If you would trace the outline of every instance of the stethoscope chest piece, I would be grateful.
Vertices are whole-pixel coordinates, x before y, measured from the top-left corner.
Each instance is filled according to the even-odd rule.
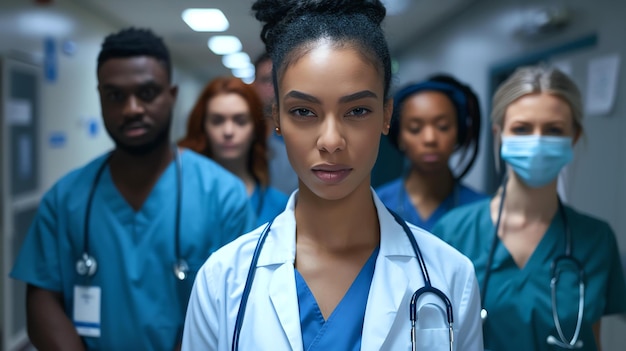
[[[181,281],[185,280],[187,276],[189,271],[189,267],[186,261],[180,258],[176,264],[174,264],[173,270],[175,275],[177,279]]]
[[[83,255],[76,263],[76,270],[79,275],[84,276],[93,276],[97,269],[97,262],[94,257],[87,254],[88,253],[83,253]]]

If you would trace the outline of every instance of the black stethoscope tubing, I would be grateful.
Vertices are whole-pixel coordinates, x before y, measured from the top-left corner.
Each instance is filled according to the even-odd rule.
[[[481,293],[481,317],[484,321],[487,317],[487,312],[484,305],[488,284],[492,270],[493,259],[495,255],[495,251],[500,241],[497,233],[501,223],[501,217],[506,196],[508,175],[505,175],[502,182],[502,192],[501,199],[499,204],[497,217],[492,240],[486,265],[485,277],[482,284]],[[554,267],[556,261],[560,261],[565,257],[573,259],[571,252],[572,243],[571,234],[563,206],[559,198],[558,200],[559,212],[564,225],[566,241],[565,255],[557,258],[553,264]],[[581,265],[574,259],[576,263],[577,267]]]
[[[95,258],[89,254],[91,211],[95,192],[106,167],[109,163],[112,153],[109,153],[98,169],[90,190],[86,209],[83,233],[83,252],[81,257],[77,262],[77,274],[84,276],[91,276],[95,274],[97,267],[97,262]],[[175,224],[175,246],[176,262],[174,266],[174,274],[180,280],[184,280],[187,276],[189,268],[185,260],[181,258],[180,237],[180,224],[182,197],[182,166],[180,160],[179,150],[174,146],[174,158],[176,166],[177,202]]]
[[[409,240],[416,256],[424,281],[424,286],[413,293],[410,303],[410,318],[412,327],[411,334],[413,349],[415,349],[415,324],[417,320],[417,311],[416,307],[419,297],[426,293],[432,293],[439,297],[444,303],[446,307],[446,312],[449,331],[450,350],[453,350],[453,311],[450,299],[440,290],[432,286],[426,265],[422,254],[418,244],[412,232],[404,220],[397,214],[389,209],[389,211],[397,222],[401,225]],[[258,240],[252,257],[251,262],[237,315],[233,334],[232,351],[238,350],[240,335],[246,308],[254,279],[257,264],[260,254],[273,222],[273,219],[265,227]]]
[[[485,303],[484,303],[488,285],[492,269],[491,268],[493,259],[495,254],[495,250],[499,241],[498,234],[498,230],[500,226],[501,216],[503,209],[504,202],[506,194],[506,185],[508,176],[505,175],[502,182],[502,193],[501,200],[499,204],[498,213],[494,232],[496,232],[492,240],[486,265],[485,277],[484,278],[481,290],[481,318],[484,322],[487,317],[487,311],[485,308]]]

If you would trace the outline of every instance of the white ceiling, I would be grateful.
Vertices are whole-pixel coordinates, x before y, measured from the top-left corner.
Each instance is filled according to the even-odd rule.
[[[252,60],[264,50],[263,45],[259,37],[261,25],[252,15],[250,9],[253,0],[73,0],[75,4],[108,19],[121,27],[130,26],[150,28],[156,33],[164,38],[176,62],[197,76],[207,80],[219,75],[227,75],[231,73],[221,64],[221,56],[214,55],[207,47],[207,40],[214,34],[226,34],[238,36],[243,45],[243,50],[249,54]],[[409,7],[399,15],[389,16],[385,19],[384,26],[392,54],[398,55],[410,44],[412,40],[465,8],[476,0],[404,0],[409,3]],[[183,21],[180,14],[187,8],[218,8],[223,11],[230,23],[229,29],[224,33],[193,32]]]

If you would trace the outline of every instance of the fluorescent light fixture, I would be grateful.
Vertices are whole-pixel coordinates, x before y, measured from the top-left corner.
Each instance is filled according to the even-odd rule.
[[[26,35],[35,37],[40,36],[44,36],[61,37],[70,36],[75,29],[75,25],[72,19],[63,14],[48,10],[32,11],[26,11],[22,12],[11,18],[6,17],[11,21],[15,21],[14,28],[9,29],[8,36],[13,31],[17,30],[17,33],[21,33]]]
[[[224,66],[230,69],[240,69],[248,67],[251,63],[250,58],[248,54],[244,52],[236,52],[238,53],[229,54],[222,57],[222,62]]]
[[[229,22],[221,10],[217,9],[209,9],[191,8],[183,11],[182,16],[183,21],[193,30],[199,32],[223,32],[229,28]]]
[[[208,41],[208,46],[212,52],[218,55],[223,55],[235,53],[241,51],[242,47],[242,43],[236,36],[224,35],[210,37]]]
[[[235,77],[242,78],[254,77],[255,71],[254,65],[250,63],[247,67],[242,68],[238,68],[232,69],[232,73]]]

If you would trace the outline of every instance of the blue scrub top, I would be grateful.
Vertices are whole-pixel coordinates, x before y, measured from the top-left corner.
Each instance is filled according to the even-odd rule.
[[[83,251],[85,215],[88,198],[97,170],[107,157],[100,157],[85,166],[66,175],[45,194],[15,263],[11,277],[44,289],[62,293],[66,316],[73,317],[74,285],[85,285],[101,287],[101,338],[82,337],[88,349],[109,350],[173,350],[180,339],[188,299],[196,273],[211,253],[254,227],[255,216],[249,203],[243,183],[236,177],[212,161],[189,150],[183,150],[180,156],[182,168],[182,200],[179,241],[182,258],[186,260],[190,268],[190,275],[182,282],[175,278],[173,268],[176,258],[175,231],[177,175],[174,161],[165,169],[140,210],[136,211],[126,202],[113,182],[107,165],[94,192],[89,230],[89,254],[95,257],[98,265],[95,275],[88,280],[77,274],[75,266]]]
[[[519,268],[504,245],[500,242],[495,250],[484,305],[489,315],[483,327],[486,350],[508,351],[525,350],[555,350],[545,342],[550,334],[558,338],[552,314],[551,291],[550,287],[552,262],[565,251],[565,228],[561,215],[557,212],[544,236],[524,267]],[[607,223],[576,211],[565,205],[566,216],[571,233],[573,255],[584,266],[585,280],[585,296],[583,322],[579,339],[583,341],[585,350],[596,350],[592,327],[602,316],[617,313],[626,313],[626,287],[614,234]],[[433,233],[452,245],[473,261],[481,289],[484,280],[489,252],[495,231],[490,212],[490,199],[451,211],[443,217],[433,229]],[[565,337],[571,338],[575,327],[579,300],[577,270],[565,265],[557,287],[557,307]]]
[[[405,178],[402,177],[383,185],[376,189],[377,194],[386,207],[399,214],[406,221],[424,229],[430,231],[439,219],[449,211],[456,207],[468,204],[487,198],[486,195],[477,192],[459,183],[456,184],[453,191],[438,207],[431,215],[430,217],[425,219],[421,218],[417,210],[412,203],[404,185]]]
[[[263,186],[257,185],[254,190],[250,198],[251,205],[257,215],[256,226],[262,225],[273,219],[285,210],[289,197],[285,194],[270,186]]]
[[[299,272],[295,269],[295,277],[304,350],[311,351],[339,350],[346,351],[357,351],[361,349],[362,332],[367,302],[372,281],[379,250],[378,246],[373,252],[339,303],[329,317],[325,320],[312,292]]]

